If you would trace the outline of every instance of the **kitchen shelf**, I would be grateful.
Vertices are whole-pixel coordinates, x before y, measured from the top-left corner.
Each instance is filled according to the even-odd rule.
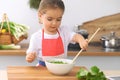
[[[112,50],[111,48],[111,50],[107,49],[104,49],[100,46],[89,46],[87,50],[88,51],[84,51],[79,55],[82,56],[120,56],[120,49],[116,50]],[[28,46],[28,44],[20,44],[22,48],[18,50],[0,50],[0,55],[3,56],[7,55],[8,57],[8,55],[11,56],[25,56],[26,55],[26,51]],[[79,51],[70,50],[69,52],[68,50],[68,56],[75,56]]]

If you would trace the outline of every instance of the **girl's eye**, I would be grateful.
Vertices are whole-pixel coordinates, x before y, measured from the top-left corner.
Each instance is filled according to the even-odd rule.
[[[52,21],[52,18],[49,18],[46,20],[51,21]]]
[[[61,17],[60,19],[57,19],[57,21],[61,21]]]
[[[52,21],[54,19],[52,18],[47,18],[48,21]],[[56,21],[61,21],[61,18],[57,18],[59,19],[56,19]]]

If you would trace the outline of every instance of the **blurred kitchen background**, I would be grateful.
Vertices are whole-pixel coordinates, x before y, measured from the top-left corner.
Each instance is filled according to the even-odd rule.
[[[64,25],[68,25],[71,30],[74,30],[76,25],[81,25],[85,22],[99,18],[105,16],[116,14],[120,13],[120,0],[63,0],[65,4],[66,9],[63,17],[62,24]],[[7,13],[8,16],[10,21],[13,21],[17,23],[26,25],[30,27],[28,36],[27,40],[24,40],[20,43],[29,43],[30,38],[31,34],[32,34],[37,31],[37,30],[41,28],[38,19],[37,10],[33,9],[32,10],[29,6],[29,0],[0,0],[0,20],[1,20],[3,13]],[[104,56],[80,56],[78,60],[76,64],[76,65],[80,65],[84,66],[89,67],[93,65],[96,65],[103,69],[111,69],[116,70],[114,69],[120,70],[120,57],[118,56],[108,56],[110,57]],[[36,61],[32,63],[27,63],[25,60],[25,56],[10,56],[5,55],[7,56],[0,56],[0,69],[6,69],[7,66],[14,65],[34,65],[38,62]],[[68,57],[71,58],[73,57]]]

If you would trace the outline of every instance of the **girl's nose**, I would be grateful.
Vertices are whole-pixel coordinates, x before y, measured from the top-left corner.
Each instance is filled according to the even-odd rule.
[[[55,24],[58,22],[54,21],[52,23],[53,25],[57,25]]]

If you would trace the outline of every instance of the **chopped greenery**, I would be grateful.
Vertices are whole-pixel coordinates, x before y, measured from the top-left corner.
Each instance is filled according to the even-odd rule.
[[[50,63],[61,64],[68,64],[62,61],[49,61]]]
[[[92,66],[90,69],[90,71],[83,68],[79,68],[81,69],[77,72],[76,76],[79,80],[83,79],[81,80],[107,80],[107,78],[106,78],[104,73],[101,71],[100,70],[97,66]]]

